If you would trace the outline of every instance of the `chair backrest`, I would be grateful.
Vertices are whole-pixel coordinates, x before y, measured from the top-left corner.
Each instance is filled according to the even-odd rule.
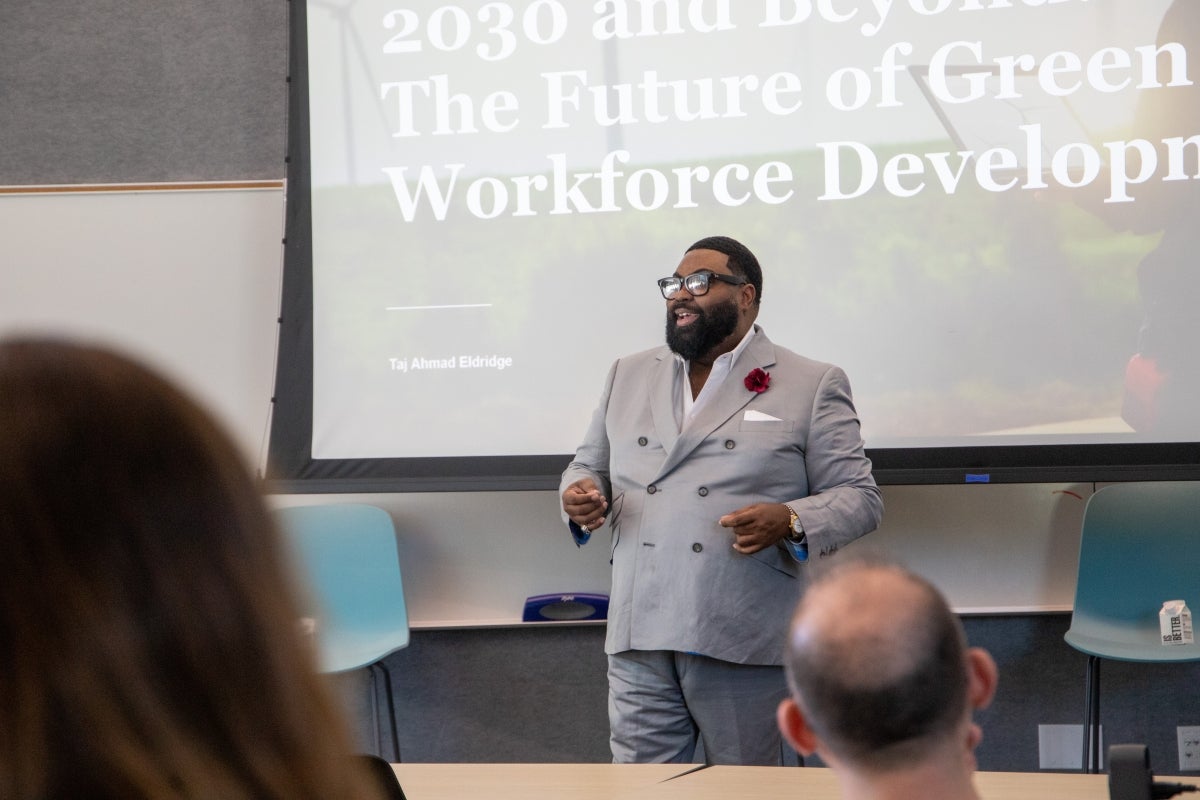
[[[1184,599],[1195,613],[1200,602],[1200,482],[1153,482],[1109,485],[1100,489],[1088,500],[1083,519],[1075,606],[1114,620],[1151,621],[1157,626],[1157,616],[1164,600]]]
[[[395,531],[391,516],[381,508],[365,504],[337,503],[279,508],[274,513],[291,552],[297,576],[311,603],[321,668],[328,673],[367,666],[409,643],[409,628]]]
[[[391,765],[381,757],[369,754],[364,754],[356,756],[370,775],[375,785],[381,790],[384,800],[407,800],[406,796]]]

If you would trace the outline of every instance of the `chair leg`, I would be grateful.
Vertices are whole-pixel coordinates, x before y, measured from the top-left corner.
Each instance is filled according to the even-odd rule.
[[[367,667],[370,680],[372,720],[374,733],[374,753],[378,755],[382,756],[381,729],[378,711],[379,700],[378,695],[377,677],[375,670],[376,665],[372,664]]]
[[[1100,770],[1100,696],[1099,690],[1100,670],[1100,657],[1091,654],[1088,659],[1085,684],[1085,716],[1082,734],[1083,746],[1082,771],[1097,774]]]
[[[385,693],[389,715],[390,732],[392,739],[394,763],[400,763],[401,759],[396,711],[393,694],[390,672],[384,663],[381,661],[376,664],[384,674]]]

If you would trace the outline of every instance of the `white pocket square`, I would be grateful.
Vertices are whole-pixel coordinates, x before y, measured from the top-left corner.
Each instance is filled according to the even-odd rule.
[[[778,418],[754,409],[750,409],[745,411],[744,420],[747,421],[776,422],[782,421]]]

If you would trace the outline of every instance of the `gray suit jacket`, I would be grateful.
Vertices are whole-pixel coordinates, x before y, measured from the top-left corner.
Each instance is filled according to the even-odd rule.
[[[680,434],[676,417],[678,377],[676,359],[665,346],[620,359],[612,366],[584,441],[562,477],[561,489],[585,476],[594,479],[608,499],[613,571],[605,652],[662,649],[696,653],[736,663],[780,665],[790,616],[805,581],[805,568],[781,544],[748,556],[732,550],[733,534],[716,521],[729,512],[757,502],[787,502],[798,513],[807,535],[810,558],[825,558],[846,543],[878,527],[883,503],[865,454],[847,377],[840,368],[808,359],[773,344],[758,328],[721,389]],[[768,390],[757,394],[744,387],[744,376],[755,366],[771,373]]]

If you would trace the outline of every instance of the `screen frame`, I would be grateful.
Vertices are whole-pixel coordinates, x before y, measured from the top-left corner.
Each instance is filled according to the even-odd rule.
[[[311,450],[313,386],[313,266],[308,85],[307,0],[289,2],[288,99],[284,258],[277,363],[264,485],[270,493],[340,493],[549,490],[558,488],[561,473],[572,459],[572,454],[425,458],[313,459]],[[1129,443],[867,448],[876,482],[882,485],[952,485],[968,483],[1050,483],[1200,480],[1200,442]]]

